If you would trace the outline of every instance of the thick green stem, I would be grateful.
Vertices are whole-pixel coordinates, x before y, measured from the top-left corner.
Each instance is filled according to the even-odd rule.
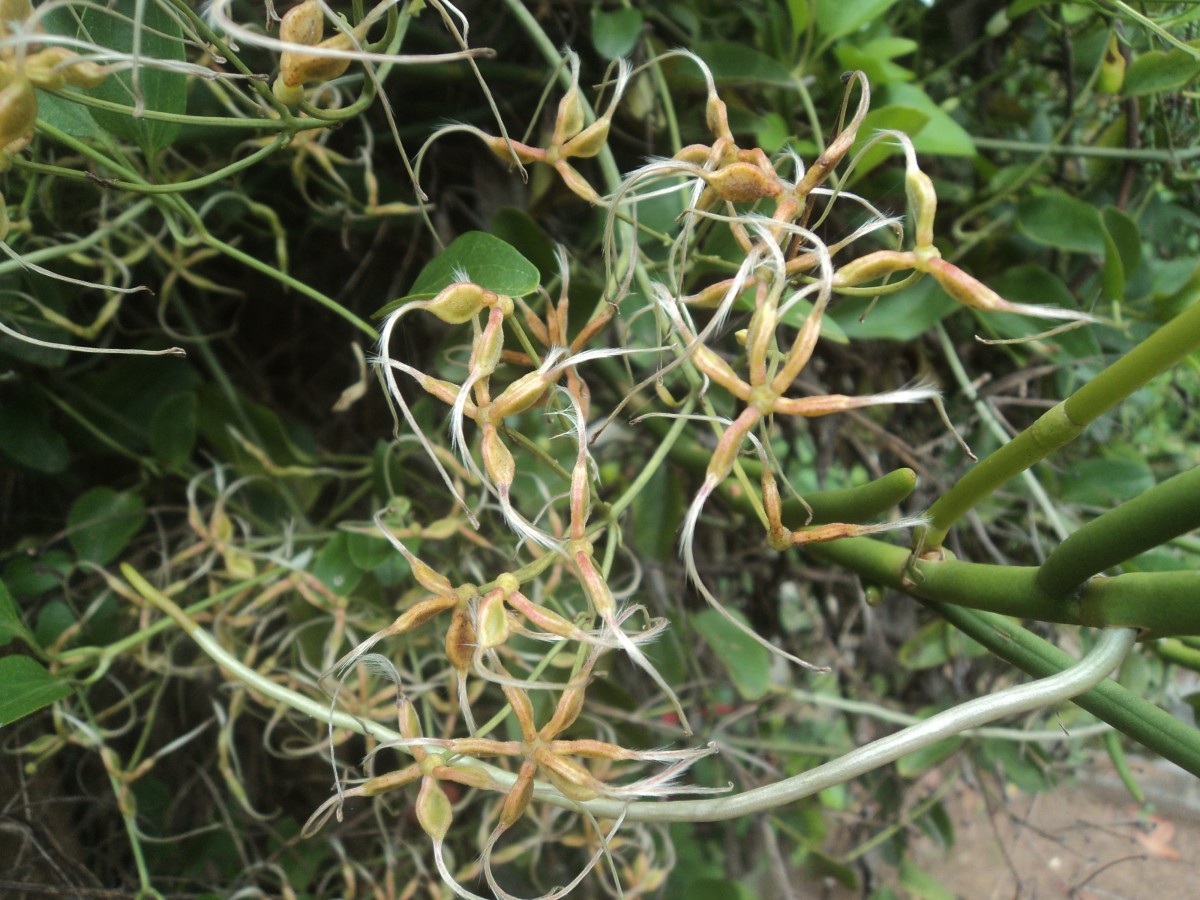
[[[1200,467],[1170,478],[1143,494],[1125,502],[1079,529],[1050,554],[1040,567],[1037,579],[1037,586],[1051,594],[1066,595],[1092,576],[1200,526]]]
[[[951,561],[917,563],[918,573],[926,577],[918,586],[902,584],[906,551],[869,538],[856,538],[806,547],[807,553],[835,562],[869,580],[911,593],[957,628],[988,648],[992,653],[1032,675],[1045,676],[1071,663],[1072,658],[1005,616],[959,605],[983,594],[1003,609],[1036,610],[1052,620],[1064,621],[1071,610],[1078,610],[1078,620],[1068,624],[1094,624],[1123,621],[1132,612],[1145,637],[1153,633],[1163,613],[1181,615],[1174,623],[1186,634],[1200,632],[1200,610],[1196,598],[1200,593],[1200,572],[1135,574],[1093,580],[1078,599],[1050,598],[1036,590],[1036,568],[1018,569],[1004,583],[990,588],[988,582],[1004,568]],[[1082,707],[1155,752],[1200,776],[1200,733],[1117,683],[1107,683],[1075,701]],[[1007,597],[1006,590],[1034,589],[1033,601]],[[948,575],[938,575],[932,570],[952,567]],[[976,578],[966,577],[972,569],[981,570]]]
[[[1184,311],[1065,400],[1047,412],[1013,440],[982,460],[929,509],[930,525],[923,536],[923,550],[939,551],[949,529],[967,512],[1011,479],[1071,441],[1095,419],[1200,346],[1200,302]]]

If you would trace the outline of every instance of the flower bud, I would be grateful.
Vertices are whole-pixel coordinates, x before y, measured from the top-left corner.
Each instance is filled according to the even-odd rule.
[[[536,370],[521,377],[508,386],[492,403],[489,410],[489,419],[497,424],[506,418],[524,411],[535,405],[545,396],[547,389],[553,380],[540,370]]]
[[[470,321],[484,308],[493,304],[497,295],[469,281],[460,281],[452,284],[445,288],[426,304],[422,307],[448,324],[457,325]]]
[[[0,0],[0,38],[7,38],[13,35],[13,30],[9,27],[13,23],[22,24],[30,18],[33,12],[31,0]]]
[[[502,689],[512,709],[525,741],[531,741],[536,737],[537,732],[534,722],[534,716],[533,707],[527,693],[522,689],[509,685],[502,685]]]
[[[594,787],[595,780],[584,766],[566,758],[547,752],[539,753],[539,760],[545,773],[562,794],[570,799],[580,802],[584,802],[595,798],[598,794]]]
[[[532,760],[528,759],[523,762],[516,781],[508,793],[502,806],[498,824],[500,828],[506,829],[518,822],[528,807],[533,795],[534,783],[534,775],[536,771],[536,763]]]
[[[577,81],[578,74],[577,69],[573,73],[573,82],[570,88],[560,101],[557,112],[552,145],[561,146],[579,133],[583,127],[585,116],[583,104]]]
[[[470,362],[472,373],[476,378],[483,378],[491,375],[499,364],[503,348],[503,319],[506,313],[498,306],[493,306],[487,322],[481,335],[476,339]]]
[[[485,469],[488,475],[498,487],[507,489],[512,484],[515,477],[515,461],[511,453],[501,439],[495,426],[489,423],[484,426],[481,451]]]
[[[1097,90],[1102,93],[1117,94],[1121,92],[1125,78],[1126,70],[1126,58],[1121,52],[1119,39],[1115,30],[1110,35],[1100,67],[1100,72],[1097,84]]]
[[[870,253],[849,262],[839,268],[834,274],[832,282],[833,288],[850,287],[877,280],[900,270],[914,267],[915,259],[911,253],[885,250]]]
[[[511,634],[511,626],[505,604],[505,592],[500,589],[493,589],[480,602],[476,615],[477,644],[481,650],[490,650],[505,643]]]
[[[0,91],[0,150],[18,149],[32,136],[37,116],[37,100],[33,85],[27,78],[18,73],[11,82]]]
[[[589,158],[598,154],[603,148],[607,141],[610,129],[610,120],[603,118],[593,123],[581,131],[562,146],[560,154],[562,158],[572,157],[581,158]]]
[[[937,204],[937,195],[931,180],[927,175],[918,169],[911,168],[907,171],[905,183],[907,198],[915,218],[915,242],[918,247],[933,246],[933,227]]]
[[[54,90],[60,89],[66,85],[87,88],[97,87],[106,79],[108,72],[96,63],[85,59],[66,47],[58,46],[50,46],[26,58],[24,73],[36,86]]]
[[[431,777],[424,777],[416,803],[416,816],[423,830],[437,843],[442,843],[452,823],[453,814],[451,802],[437,780]]]

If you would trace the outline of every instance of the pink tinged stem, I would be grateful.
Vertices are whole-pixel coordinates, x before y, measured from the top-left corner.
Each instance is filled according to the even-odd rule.
[[[876,405],[890,405],[916,403],[936,396],[938,392],[933,388],[919,386],[914,388],[879,394],[858,396],[840,395],[828,395],[815,397],[790,399],[784,398],[777,401],[775,405],[775,411],[782,414],[809,417],[816,417]]]

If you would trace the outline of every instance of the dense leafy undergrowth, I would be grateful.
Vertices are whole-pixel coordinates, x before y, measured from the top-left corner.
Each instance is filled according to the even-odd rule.
[[[943,801],[957,780],[1040,792],[1106,750],[1122,772],[1131,741],[1200,774],[1200,740],[1172,673],[1200,666],[1197,582],[1200,236],[1196,176],[1200,14],[1192,4],[856,2],[586,4],[304,3],[291,10],[220,0],[201,10],[181,0],[11,2],[0,2],[0,131],[5,209],[0,259],[0,655],[4,893],[321,896],[806,895],[829,883],[869,896],[942,896],[904,851],[918,833],[955,841]],[[1088,655],[1047,694],[1007,689]],[[1135,627],[1143,639],[1113,681],[1094,687],[1127,650]]]

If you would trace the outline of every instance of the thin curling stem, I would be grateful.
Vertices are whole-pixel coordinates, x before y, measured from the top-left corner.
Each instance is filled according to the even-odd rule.
[[[1080,662],[1056,675],[968,701],[807,772],[782,781],[738,794],[713,799],[656,803],[640,802],[624,807],[628,821],[657,822],[706,822],[732,819],[774,809],[849,780],[944,739],[1007,716],[1016,715],[1069,700],[1092,689],[1118,668],[1136,640],[1135,630],[1122,628],[1105,630],[1094,648]],[[621,805],[595,801],[585,804],[596,815],[606,817],[621,813]]]
[[[614,818],[626,813],[628,821],[657,822],[693,822],[725,820],[777,808],[853,778],[938,741],[1002,718],[1072,699],[1096,687],[1118,668],[1137,637],[1133,629],[1117,628],[1105,630],[1093,650],[1079,663],[1054,675],[967,702],[800,775],[740,794],[707,800],[624,803],[600,798],[578,804],[547,783],[536,783],[536,798],[563,808],[585,811],[599,817]],[[153,587],[128,564],[121,566],[122,574],[141,596],[176,622],[226,673],[255,691],[330,725],[388,741],[404,750],[403,735],[381,724],[333,710],[270,679],[242,663],[168,597]],[[515,783],[517,775],[472,758],[448,763],[476,768],[505,790]]]

